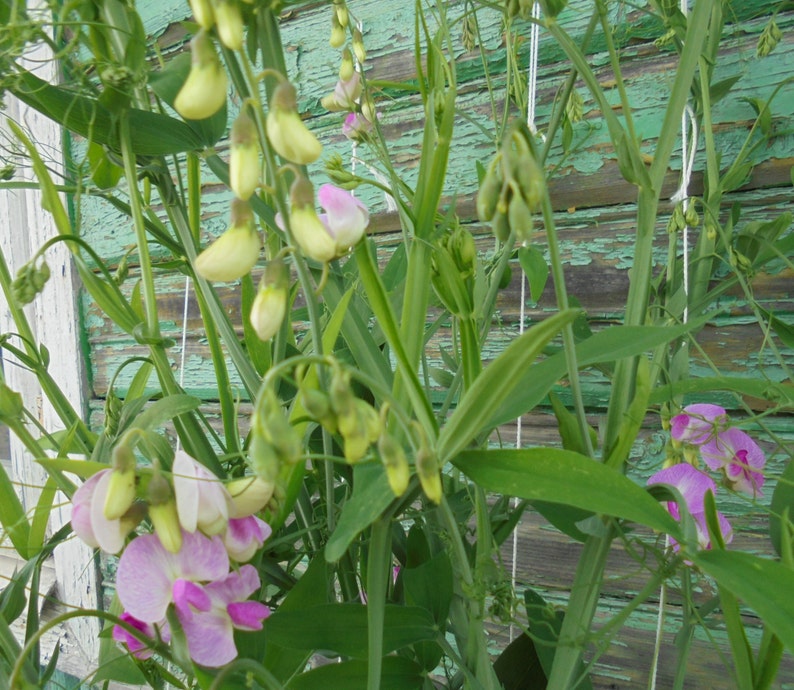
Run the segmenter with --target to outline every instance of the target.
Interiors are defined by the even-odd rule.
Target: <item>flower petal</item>
[[[124,551],[119,562],[116,581],[116,587],[119,599],[126,610],[137,619],[149,623],[154,623],[165,618],[167,607],[171,601],[172,573],[175,569],[174,557],[162,545],[156,535],[150,534],[140,536],[133,540]]]
[[[679,463],[655,473],[648,480],[647,484],[668,484],[676,488],[680,493],[690,513],[702,513],[704,509],[704,498],[707,491],[716,492],[716,484],[710,477],[687,463]]]
[[[727,414],[725,409],[716,405],[704,403],[699,403],[686,406],[681,414],[675,416],[671,421],[671,435],[674,440],[695,445],[701,445],[712,439],[727,423]]]
[[[208,612],[194,614],[190,619],[184,620],[180,618],[187,641],[189,654],[196,663],[208,667],[218,667],[226,665],[234,659],[238,653],[234,642],[232,622],[225,610],[221,611],[214,609]]]
[[[263,620],[270,616],[270,608],[260,602],[252,601],[246,601],[244,602],[233,602],[227,605],[227,611],[234,627],[238,629],[253,631],[263,629]]]

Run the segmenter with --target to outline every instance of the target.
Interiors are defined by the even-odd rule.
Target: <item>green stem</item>
[[[565,616],[562,625],[550,675],[547,686],[548,690],[571,690],[580,673],[580,665],[583,648],[591,627],[591,623],[596,611],[603,574],[615,530],[611,524],[607,524],[605,528],[606,532],[603,536],[590,536],[586,542],[580,557]]]
[[[380,690],[381,684],[383,649],[383,635],[385,619],[385,606],[388,584],[388,574],[391,569],[391,526],[389,517],[383,516],[372,525],[367,566],[367,609],[368,631],[368,677],[367,686],[368,690]]]

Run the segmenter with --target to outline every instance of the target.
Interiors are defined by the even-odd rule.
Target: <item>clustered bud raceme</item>
[[[42,259],[40,263],[35,258],[21,266],[18,270],[11,286],[13,297],[21,305],[30,304],[43,289],[50,276],[50,269],[47,263]]]
[[[199,120],[210,117],[220,110],[226,102],[228,85],[228,77],[206,30],[202,28],[191,41],[191,50],[192,64],[187,79],[175,99],[174,106],[178,113],[186,119]]]
[[[72,524],[75,534],[90,546],[121,555],[118,563],[117,592],[125,611],[120,619],[148,636],[170,641],[170,630],[165,616],[171,606],[184,632],[190,656],[196,663],[211,667],[224,666],[237,656],[233,630],[259,630],[270,609],[247,598],[261,587],[258,574],[252,565],[238,565],[251,559],[271,533],[268,525],[254,515],[270,502],[274,486],[258,477],[244,477],[225,484],[182,450],[175,455],[170,481],[157,464],[141,483],[144,501],[137,498],[135,457],[131,447],[121,443],[113,451],[113,469],[101,470],[88,479],[73,495]],[[117,625],[112,638],[126,645],[134,656],[143,659],[151,655],[151,648]],[[127,541],[130,533],[147,515],[154,530]]]
[[[477,200],[477,209],[480,220],[491,223],[495,235],[501,242],[506,241],[511,231],[515,232],[517,240],[521,243],[530,243],[533,226],[532,214],[539,209],[546,188],[545,173],[537,162],[527,139],[529,132],[522,128],[513,126],[506,134],[501,149],[490,163],[481,184]]]
[[[195,264],[196,272],[207,280],[227,282],[236,280],[249,273],[258,260],[261,247],[261,240],[255,225],[252,211],[248,202],[238,199],[233,199],[231,209],[231,226],[197,257]]]
[[[682,451],[685,461],[664,468],[649,478],[648,484],[669,484],[680,492],[684,504],[695,521],[700,548],[708,549],[712,546],[707,527],[704,501],[706,493],[716,494],[716,484],[708,474],[697,467],[700,460],[710,469],[718,473],[729,488],[744,492],[754,497],[760,496],[764,478],[762,471],[766,461],[764,453],[748,434],[732,426],[724,408],[713,404],[699,403],[688,406],[671,420],[671,435],[674,447]],[[732,538],[732,528],[727,519],[718,511],[717,517],[723,540],[728,543]],[[668,511],[677,519],[681,518],[680,506],[673,502],[668,502]],[[673,541],[673,547],[677,550],[681,547]]]

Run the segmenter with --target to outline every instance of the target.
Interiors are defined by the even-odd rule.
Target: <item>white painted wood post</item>
[[[52,276],[43,291],[26,310],[37,341],[48,348],[50,355],[49,371],[75,409],[84,412],[86,405],[85,371],[79,333],[78,288],[69,251],[65,244],[59,243],[47,251],[46,258]],[[0,244],[13,273],[30,258],[45,241],[57,233],[49,213],[42,208],[41,195],[36,189],[0,191]],[[73,537],[55,550],[54,558],[59,598],[70,607],[99,608],[98,576],[92,550]],[[49,166],[57,172],[63,168],[62,132],[56,124],[7,94],[4,116],[13,119],[26,130]],[[44,397],[35,377],[20,367],[5,353],[4,371],[9,386],[22,394],[26,407],[37,414],[42,425],[50,432],[64,427]],[[21,444],[11,438],[11,456],[13,479],[19,483],[22,502],[29,515],[33,510],[46,474],[32,459]],[[82,660],[70,660],[81,676],[95,668],[98,658],[100,622],[95,616],[70,620],[69,631],[78,648],[68,644],[68,654],[78,653]],[[34,47],[25,58],[23,65],[51,84],[57,80],[57,68],[45,45]],[[71,506],[59,492],[49,528],[54,532],[70,519]],[[6,304],[0,306],[0,333],[16,332]],[[22,169],[23,160],[12,161],[20,166],[16,179],[34,179],[31,169]],[[6,122],[0,123],[6,142],[10,141]]]

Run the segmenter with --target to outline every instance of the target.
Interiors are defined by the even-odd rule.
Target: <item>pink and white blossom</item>
[[[245,563],[251,559],[257,550],[261,548],[272,532],[270,526],[258,517],[252,515],[242,518],[233,518],[229,520],[226,531],[223,537],[224,544],[231,559],[240,563]]]
[[[701,445],[714,438],[717,433],[727,428],[728,418],[725,409],[717,405],[702,403],[685,406],[681,414],[674,416],[671,421],[671,436],[676,441],[693,445]]]
[[[256,569],[250,565],[244,565],[237,571],[230,572],[225,576],[202,587],[203,597],[198,606],[191,606],[190,612],[178,607],[177,612],[187,640],[189,654],[196,663],[210,667],[219,667],[229,663],[238,655],[234,640],[234,630],[260,630],[264,619],[270,615],[270,608],[257,601],[246,600],[260,588],[260,581]]]
[[[122,550],[127,536],[134,527],[134,521],[120,519],[109,519],[105,517],[104,508],[113,470],[107,468],[92,475],[73,495],[71,525],[76,535],[92,548],[100,548],[108,553],[115,554]]]
[[[115,641],[124,644],[132,655],[139,659],[146,659],[152,656],[153,652],[152,648],[121,626],[115,625],[112,632],[112,636]],[[121,614],[120,619],[138,630],[149,638],[156,639],[158,632],[161,639],[167,642],[170,641],[170,632],[166,622],[164,621],[158,626],[139,620],[127,612]]]
[[[318,216],[336,242],[338,254],[342,254],[361,240],[369,222],[369,212],[365,205],[350,192],[329,184],[324,184],[319,188],[318,199],[320,206],[327,212]]]
[[[720,470],[724,472],[726,482],[730,487],[753,496],[761,496],[761,488],[764,482],[764,476],[762,471],[766,461],[765,454],[758,445],[750,436],[740,429],[732,428],[721,432],[701,447],[701,455],[705,463],[713,470]]]
[[[201,593],[201,584],[224,578],[228,574],[230,562],[226,549],[220,536],[207,537],[199,531],[193,533],[184,531],[182,549],[177,553],[172,553],[165,549],[156,534],[142,535],[133,540],[124,551],[118,564],[116,587],[119,599],[127,612],[140,621],[153,624],[164,619],[169,605],[176,602],[178,610],[189,611],[191,605],[207,605],[207,600]]]
[[[712,548],[705,520],[705,513],[704,500],[707,492],[716,493],[716,484],[709,476],[687,463],[680,463],[664,469],[651,476],[648,480],[648,485],[667,484],[677,489],[688,511],[695,520],[699,548],[707,549]],[[717,515],[721,533],[725,542],[730,542],[732,538],[732,528],[729,522],[719,511]],[[671,501],[666,504],[669,512],[677,520],[681,520],[681,511],[678,503]],[[671,543],[676,552],[680,548],[677,542],[671,538]]]
[[[198,529],[209,535],[221,533],[225,529],[229,516],[230,495],[222,482],[206,468],[183,451],[177,451],[172,468],[174,490],[180,523],[185,530],[192,533]]]

